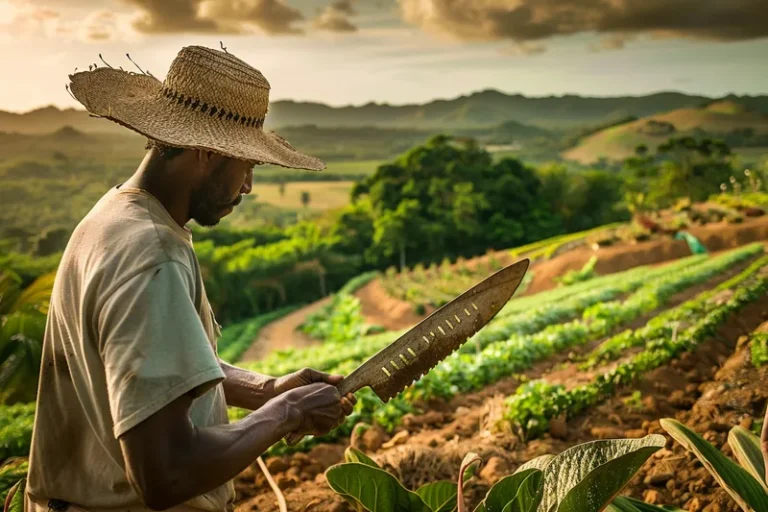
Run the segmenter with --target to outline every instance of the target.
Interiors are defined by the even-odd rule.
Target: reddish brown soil
[[[374,428],[352,443],[364,450],[412,489],[428,481],[454,478],[464,453],[477,452],[485,461],[481,474],[466,487],[472,510],[492,484],[524,462],[544,453],[558,453],[576,444],[600,438],[640,437],[650,433],[663,433],[657,420],[666,417],[676,417],[721,446],[725,441],[724,425],[746,424],[762,416],[768,393],[765,383],[766,370],[756,370],[748,364],[745,346],[734,350],[740,337],[751,332],[768,319],[768,300],[753,304],[728,320],[717,335],[669,365],[653,371],[624,392],[567,423],[554,421],[550,434],[525,444],[511,433],[494,428],[501,416],[503,398],[516,388],[516,380],[508,379],[477,393],[464,395],[423,415],[406,417],[399,432],[392,438]],[[668,435],[667,449],[647,463],[626,490],[626,494],[659,503],[678,505],[694,512],[705,509],[709,512],[739,510],[707,475],[705,470],[671,441]],[[322,476],[324,469],[341,460],[345,443],[316,447],[314,453],[272,459],[268,461],[292,511],[350,511],[344,501],[329,489]],[[238,478],[239,510],[277,511],[276,502],[256,464]],[[558,363],[566,361],[569,356],[562,354],[539,365],[528,373],[528,377],[554,376]],[[636,389],[642,393],[642,407],[638,409],[623,401]],[[681,293],[674,301],[686,300]]]

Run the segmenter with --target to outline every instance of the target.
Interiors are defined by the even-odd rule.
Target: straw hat
[[[69,75],[71,94],[97,117],[104,117],[152,139],[171,146],[207,150],[242,160],[275,164],[285,167],[320,171],[326,168],[321,160],[298,152],[284,139],[273,132],[264,132],[263,127],[268,108],[270,85],[261,72],[226,51],[221,51],[198,46],[183,47],[171,65],[165,80],[161,82],[149,73],[134,73],[107,67],[101,67]]]

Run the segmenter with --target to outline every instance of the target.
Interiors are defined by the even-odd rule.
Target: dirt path
[[[641,437],[649,433],[663,433],[657,420],[689,411],[698,397],[711,401],[702,414],[710,419],[710,424],[693,424],[693,428],[720,429],[712,426],[712,418],[730,411],[724,423],[730,426],[760,418],[768,391],[763,384],[766,372],[751,377],[739,376],[740,387],[722,386],[734,378],[732,371],[757,372],[745,365],[744,347],[731,358],[739,337],[750,332],[768,319],[768,305],[756,302],[728,320],[716,337],[703,343],[694,351],[648,374],[636,384],[609,400],[567,423],[563,422],[542,438],[524,444],[510,432],[498,432],[494,427],[502,417],[503,399],[517,387],[513,379],[508,379],[473,394],[459,396],[440,410],[432,410],[424,415],[404,417],[402,433],[392,439],[375,429],[369,430],[358,445],[411,489],[429,481],[454,478],[464,453],[477,452],[486,462],[478,477],[467,488],[472,510],[491,485],[526,461],[544,453],[558,453],[573,445],[595,439],[617,437]],[[289,510],[342,512],[349,510],[344,501],[329,489],[321,474],[326,467],[340,461],[347,442],[334,445],[320,445],[309,453],[270,459],[268,463],[285,493]],[[697,511],[711,503],[716,503],[721,511],[737,511],[736,505],[724,503],[727,497],[703,475],[691,471],[659,490],[659,478],[653,479],[654,484],[644,482],[650,471],[646,467],[629,486],[629,495],[654,501],[673,504]],[[236,486],[242,501],[237,509],[241,512],[277,510],[276,502],[255,465],[239,477]],[[567,359],[567,355],[561,353],[531,370],[532,378],[555,370],[555,365]],[[636,390],[642,393],[642,407],[638,408],[623,400]],[[725,394],[742,393],[742,406],[732,410],[733,396]],[[708,385],[724,395],[713,403]],[[381,442],[399,438],[400,442],[382,448]],[[691,489],[695,489],[697,504],[689,503],[694,497]],[[668,490],[664,496],[650,492]],[[729,362],[740,357],[739,364]],[[718,383],[705,385],[710,380]]]
[[[329,296],[291,313],[265,326],[242,357],[240,361],[250,361],[259,360],[272,351],[294,347],[303,347],[318,343],[297,329],[305,320],[308,316],[332,300]]]

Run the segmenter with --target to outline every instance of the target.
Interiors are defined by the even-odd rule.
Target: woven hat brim
[[[243,160],[268,163],[290,168],[320,171],[327,167],[320,159],[298,152],[284,139],[275,133],[269,133],[259,127],[249,126],[186,107],[163,95],[161,82],[152,76],[107,68],[97,68],[92,71],[80,72],[70,75],[70,91],[92,114],[103,117],[154,140],[173,146],[206,150]]]

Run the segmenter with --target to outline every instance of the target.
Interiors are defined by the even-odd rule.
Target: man
[[[70,75],[72,93],[94,115],[104,117],[145,135],[149,141],[145,158],[132,178],[108,191],[75,229],[58,268],[45,334],[26,496],[27,512],[52,510],[121,511],[165,510],[222,512],[232,508],[234,489],[231,480],[288,433],[325,434],[352,412],[355,396],[340,397],[335,385],[343,378],[309,370],[278,378],[260,375],[225,364],[217,358],[216,340],[220,332],[207,298],[187,223],[191,220],[213,227],[251,191],[253,164],[267,162],[291,168],[323,170],[323,162],[297,152],[279,136],[262,131],[268,104],[269,84],[258,71],[228,53],[199,47],[182,48],[162,83],[150,75],[105,68]],[[253,410],[241,421],[228,424],[227,404]]]

